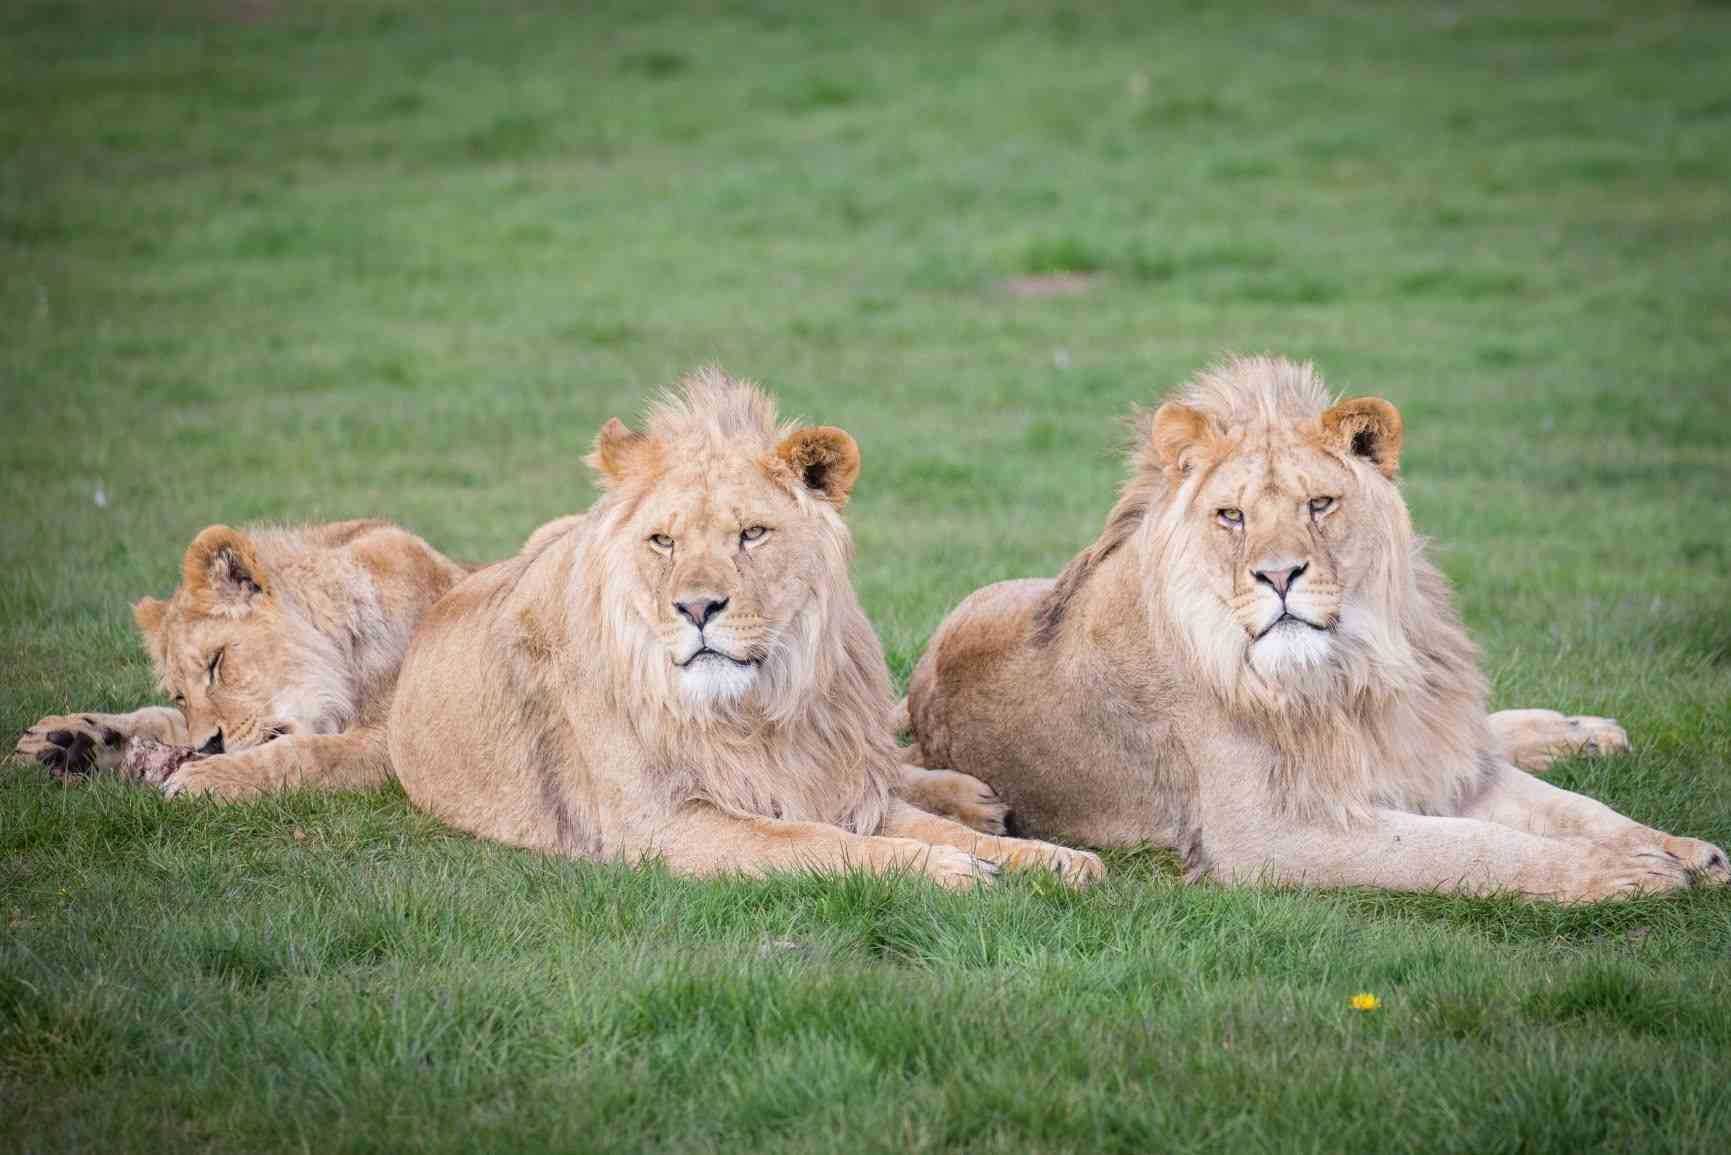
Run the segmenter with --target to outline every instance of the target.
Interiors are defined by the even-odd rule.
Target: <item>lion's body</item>
[[[839,513],[857,470],[857,449],[841,431],[777,425],[770,401],[754,389],[708,371],[654,411],[646,435],[609,423],[592,458],[608,489],[591,510],[538,530],[518,556],[469,578],[434,609],[413,641],[389,725],[392,759],[411,800],[455,826],[506,843],[590,858],[664,857],[679,872],[907,865],[950,883],[970,881],[982,860],[1042,862],[1093,874],[1099,862],[1055,848],[986,837],[913,809],[892,796],[904,773],[890,724],[893,702],[884,657],[847,579],[852,546]]]
[[[185,553],[181,585],[168,600],[143,599],[134,606],[135,620],[161,686],[179,708],[150,707],[128,714],[78,714],[44,719],[26,733],[17,750],[67,773],[114,762],[125,739],[136,734],[214,754],[183,766],[166,784],[168,789],[240,797],[292,785],[363,787],[381,783],[390,775],[382,733],[401,662],[422,615],[469,572],[413,534],[381,520],[236,530],[215,525],[202,532]]]
[[[1102,845],[1150,841],[1177,849],[1191,877],[1478,891],[1505,889],[1569,899],[1680,885],[1699,872],[1724,876],[1724,854],[1703,843],[1668,837],[1513,770],[1507,740],[1568,742],[1570,720],[1537,711],[1495,726],[1486,715],[1486,686],[1441,574],[1429,562],[1392,480],[1400,446],[1400,418],[1385,401],[1351,401],[1332,407],[1308,367],[1254,358],[1205,374],[1145,424],[1132,475],[1100,538],[1054,581],[1004,582],[973,593],[939,628],[910,682],[909,709],[918,760],[982,777],[1005,800],[1026,832]]]

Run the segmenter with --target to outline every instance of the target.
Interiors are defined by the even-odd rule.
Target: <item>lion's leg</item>
[[[992,877],[998,867],[954,846],[936,845],[908,838],[858,835],[827,824],[732,816],[702,804],[686,806],[652,838],[627,847],[627,857],[658,854],[675,873],[703,876],[730,873],[762,874],[781,871],[815,871],[829,874],[858,868],[877,874],[919,872],[944,886],[963,890]]]
[[[1271,817],[1277,812],[1266,798],[1253,806],[1238,798],[1212,827],[1205,817],[1201,835],[1204,869],[1226,883],[1263,881],[1320,887],[1365,886],[1396,890],[1482,894],[1512,892],[1564,902],[1587,901],[1690,886],[1687,864],[1660,849],[1545,837],[1476,818],[1436,817],[1380,809],[1353,825],[1296,825]]]
[[[1566,716],[1556,711],[1539,709],[1520,709],[1495,712],[1488,717],[1493,744],[1510,762],[1531,773],[1544,774],[1558,758],[1625,753],[1631,747],[1626,733],[1613,719],[1590,716]]]
[[[362,726],[334,735],[290,735],[242,751],[217,755],[184,764],[161,786],[165,795],[204,794],[227,800],[246,798],[284,789],[303,787],[335,791],[374,789],[391,778],[391,768],[383,726]]]
[[[1047,869],[1057,872],[1070,886],[1081,887],[1104,876],[1105,868],[1096,854],[1044,842],[984,834],[961,823],[925,811],[905,801],[895,800],[886,814],[881,833],[894,837],[915,839],[921,842],[954,847],[1007,867]]]
[[[1546,836],[1583,838],[1606,844],[1655,847],[1677,857],[1702,877],[1715,882],[1731,881],[1731,867],[1723,850],[1702,840],[1673,836],[1641,824],[1593,799],[1560,788],[1504,764],[1497,775],[1465,810],[1465,814],[1518,830]]]
[[[21,734],[13,753],[15,758],[39,761],[59,777],[81,774],[97,769],[110,770],[119,765],[126,740],[143,735],[170,745],[184,745],[188,738],[181,712],[167,707],[147,707],[124,714],[90,713],[43,717]]]
[[[910,764],[899,766],[900,777],[895,792],[897,796],[923,811],[950,818],[973,830],[1000,836],[1006,833],[1006,818],[1010,810],[989,786],[981,780],[957,771],[926,768]]]

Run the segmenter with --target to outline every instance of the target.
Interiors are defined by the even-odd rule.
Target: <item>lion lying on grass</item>
[[[43,717],[20,735],[14,756],[40,763],[61,779],[111,769],[175,795],[203,794],[233,801],[287,788],[369,789],[392,777],[384,728],[401,661],[422,615],[472,570],[448,559],[416,535],[383,521],[347,521],[307,526],[240,529],[212,525],[200,533],[183,556],[181,584],[167,600],[144,597],[133,606],[135,624],[171,706],[149,706],[124,714],[84,712]],[[949,815],[987,832],[1002,833],[1003,806],[969,776],[902,766],[897,790],[923,809]]]
[[[1077,885],[1104,873],[1097,856],[1057,846],[984,834],[917,808],[892,793],[904,774],[890,721],[894,707],[885,659],[848,581],[851,540],[840,515],[859,471],[858,447],[841,429],[777,425],[772,402],[755,388],[706,369],[654,409],[642,434],[613,421],[601,429],[591,460],[605,491],[589,512],[552,522],[535,533],[518,556],[468,578],[427,614],[404,663],[389,725],[391,762],[413,802],[461,830],[514,845],[587,858],[662,858],[674,872],[699,875],[793,869],[914,870],[950,886],[968,885],[1000,866],[1046,866]]]
[[[1486,685],[1443,578],[1426,557],[1395,482],[1403,421],[1389,402],[1365,397],[1332,405],[1309,366],[1255,357],[1209,370],[1142,424],[1131,476],[1100,537],[1053,581],[1004,581],[972,594],[944,621],[911,679],[908,706],[917,759],[986,779],[1028,831],[1100,846],[1152,841],[1177,849],[1191,878],[1520,894],[1574,902],[1731,877],[1724,851],[1698,840],[1667,835],[1515,769],[1511,759],[1541,769],[1558,749],[1624,743],[1613,723],[1525,710],[1487,719]]]
[[[411,533],[383,521],[351,521],[308,526],[239,530],[219,525],[202,530],[183,556],[182,583],[167,601],[146,597],[133,606],[135,623],[172,707],[151,706],[125,714],[81,713],[43,718],[23,733],[14,754],[40,762],[61,777],[121,766],[170,794],[203,793],[234,799],[294,785],[356,790],[383,784],[391,774],[383,729],[399,666],[420,616],[469,572]]]

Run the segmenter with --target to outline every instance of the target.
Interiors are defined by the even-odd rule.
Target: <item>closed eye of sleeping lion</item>
[[[848,581],[851,541],[840,515],[859,471],[857,445],[839,428],[778,425],[771,401],[755,388],[706,369],[656,406],[641,434],[613,420],[601,430],[591,459],[605,491],[590,509],[538,529],[517,557],[477,573],[429,612],[403,666],[389,724],[391,762],[412,801],[455,827],[505,843],[591,859],[662,859],[674,872],[699,875],[803,869],[922,872],[944,885],[967,886],[1002,865],[1048,867],[1078,885],[1104,872],[1097,856],[1044,843],[985,835],[894,797],[904,773],[892,726],[893,704],[886,661]]]
[[[909,683],[913,758],[984,778],[1029,831],[1100,846],[1150,841],[1177,849],[1191,878],[1481,893],[1503,891],[1573,902],[1731,877],[1723,850],[1702,841],[1668,835],[1516,769],[1515,761],[1541,770],[1553,754],[1625,744],[1615,723],[1528,710],[1487,717],[1485,682],[1442,577],[1415,536],[1396,482],[1402,420],[1389,402],[1367,397],[1331,404],[1310,366],[1269,358],[1235,359],[1204,373],[1141,424],[1130,478],[1100,537],[1054,581],[1008,581],[975,592],[939,628]]]
[[[14,756],[40,762],[61,778],[119,766],[125,753],[163,744],[181,751],[157,750],[159,766],[173,767],[170,776],[149,775],[168,794],[207,794],[233,800],[291,786],[358,789],[384,784],[390,773],[383,728],[399,665],[420,616],[468,572],[413,534],[384,521],[347,521],[303,526],[236,528],[212,525],[197,536],[183,556],[181,584],[168,599],[143,598],[133,606],[135,623],[171,707],[149,706],[124,714],[86,712],[42,718],[20,736]]]

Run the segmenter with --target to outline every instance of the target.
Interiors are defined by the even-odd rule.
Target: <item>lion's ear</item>
[[[594,470],[603,486],[611,487],[650,462],[653,454],[653,444],[645,434],[632,430],[615,417],[603,424],[596,437],[593,450],[584,460]]]
[[[1341,401],[1322,414],[1321,427],[1325,439],[1336,448],[1366,460],[1389,479],[1397,473],[1403,438],[1403,421],[1396,407],[1386,400],[1374,397],[1362,397]]]
[[[1186,476],[1213,451],[1218,436],[1209,418],[1199,410],[1175,401],[1167,401],[1155,411],[1151,429],[1151,441],[1162,467],[1175,482]]]
[[[845,505],[860,472],[860,454],[856,441],[843,430],[828,425],[797,430],[782,441],[776,449],[777,456],[806,488],[838,507]]]
[[[133,604],[132,609],[135,626],[148,645],[152,645],[161,628],[169,604],[160,599],[145,596]]]
[[[237,616],[250,612],[256,602],[269,595],[269,583],[258,561],[253,542],[244,532],[222,525],[212,525],[196,537],[183,558],[183,582],[211,611]]]

